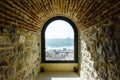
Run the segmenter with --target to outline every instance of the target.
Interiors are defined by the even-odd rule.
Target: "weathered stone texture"
[[[78,45],[82,49],[78,48],[81,53],[79,57],[80,67],[81,73],[81,79],[84,80],[119,80],[120,78],[120,67],[119,69],[120,61],[120,28],[119,30],[120,22],[120,0],[0,0],[0,80],[35,80],[35,78],[34,78],[37,74],[40,61],[40,51],[39,47],[43,45],[40,46],[40,37],[42,37],[38,34],[43,34],[40,32],[45,22],[49,19],[56,16],[63,16],[67,17],[73,21],[76,25],[78,30],[81,35],[77,37],[81,37],[80,40],[82,44]]]
[[[120,27],[119,29],[120,23],[120,17],[118,16],[110,19],[108,19],[98,24],[92,26],[85,30],[81,32],[81,59],[82,57],[81,66],[81,72],[80,70],[81,78],[83,80],[119,80],[120,78]]]
[[[40,52],[39,48],[38,43],[40,43],[39,39],[40,37],[39,38],[39,33],[29,31],[24,29],[18,28],[12,28],[14,27],[8,28],[4,28],[0,26],[1,31],[0,32],[0,80],[36,80],[37,75],[39,70],[39,66],[38,64],[40,63],[39,59],[40,57],[39,52],[40,54],[39,50]]]

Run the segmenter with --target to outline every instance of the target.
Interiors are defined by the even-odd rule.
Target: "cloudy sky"
[[[46,29],[45,34],[45,38],[49,39],[58,38],[69,38],[67,37],[72,38],[74,37],[73,29],[69,23],[65,21],[61,20],[56,20],[52,22],[51,22]]]

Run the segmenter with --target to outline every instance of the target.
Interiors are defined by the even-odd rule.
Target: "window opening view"
[[[42,41],[41,46],[42,56],[41,54],[42,58],[42,62],[45,63],[74,63],[78,62],[78,34],[77,29],[74,23],[69,19],[65,17],[59,16],[55,16],[57,17],[54,17],[50,19],[44,24],[41,35],[41,39]]]
[[[45,60],[47,61],[51,60],[49,61],[57,61],[55,60],[59,61],[57,60],[61,61],[65,61],[74,60],[74,32],[72,26],[67,22],[63,20],[54,20],[56,21],[52,21],[47,27],[45,31]]]

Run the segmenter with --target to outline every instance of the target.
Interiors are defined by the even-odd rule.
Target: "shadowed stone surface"
[[[98,25],[91,26],[91,27],[87,29],[82,31],[81,34],[81,59],[82,57],[81,65],[81,69],[80,73],[81,75],[81,79],[88,80],[119,80],[120,78],[120,35],[119,37],[120,29],[120,20],[119,18],[119,23],[115,21],[111,21],[107,23],[103,22],[98,24]]]

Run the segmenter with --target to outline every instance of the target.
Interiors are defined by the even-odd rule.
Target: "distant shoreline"
[[[69,47],[67,46],[73,46],[74,44],[74,39],[67,38],[65,39],[58,38],[56,39],[46,39],[45,43],[47,48],[47,46],[50,47],[54,47],[52,48],[57,47],[67,47],[65,46]]]
[[[55,50],[53,49],[58,50],[63,50],[63,48],[66,48],[68,50],[74,50],[74,47],[72,46],[67,46],[59,47],[55,47],[47,46],[46,49],[48,50],[52,50],[50,49]]]

